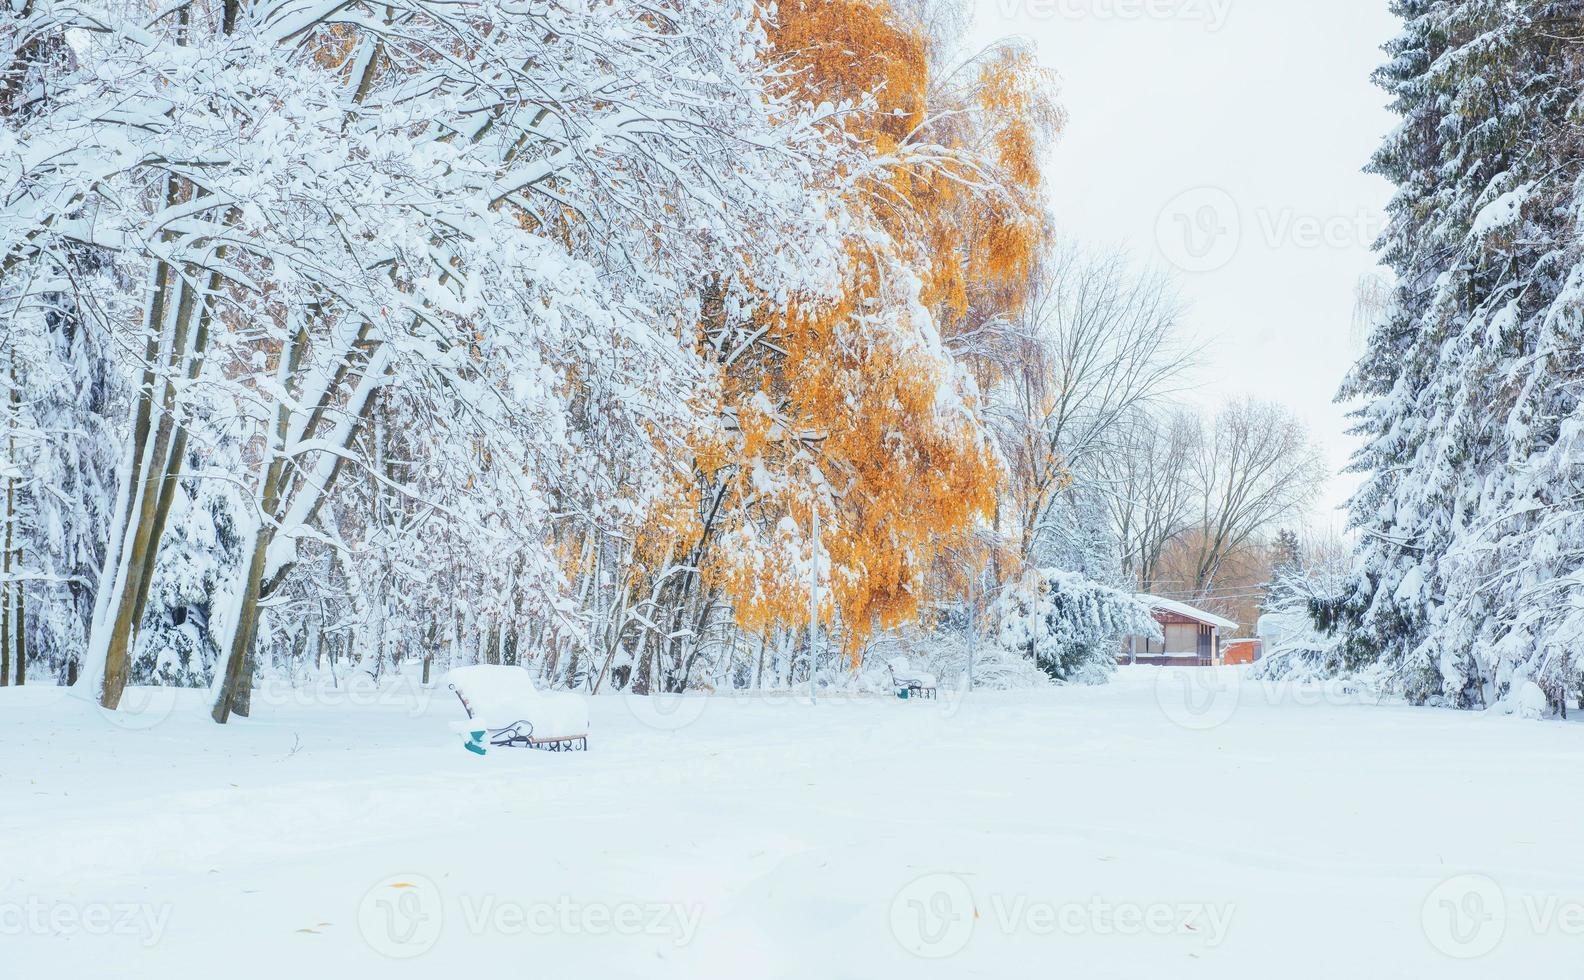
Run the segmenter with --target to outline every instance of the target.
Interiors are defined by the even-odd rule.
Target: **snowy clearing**
[[[850,698],[810,706],[794,696],[671,700],[593,698],[592,752],[467,754],[447,726],[461,711],[446,691],[260,696],[254,719],[216,730],[201,706],[143,690],[145,714],[109,716],[55,688],[0,689],[0,923],[8,976],[201,977],[224,961],[231,976],[1018,977],[1516,976],[1576,967],[1584,930],[1584,783],[1576,777],[1584,726],[1346,702],[1315,689],[1262,685],[1227,672],[1177,673],[1134,667],[1107,687],[948,697],[938,704]],[[1221,689],[1195,689],[1205,677],[1225,678]]]

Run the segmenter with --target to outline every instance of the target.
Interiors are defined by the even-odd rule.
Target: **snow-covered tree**
[[[0,345],[6,352],[0,374],[6,432],[0,450],[0,470],[5,471],[3,608],[5,650],[0,655],[0,683],[23,681],[31,661],[35,679],[66,680],[78,669],[95,598],[115,493],[115,470],[124,384],[105,319],[124,315],[136,299],[127,295],[125,273],[108,254],[80,243],[65,243],[60,249],[34,252],[7,250],[0,259]],[[15,135],[41,127],[64,93],[62,82],[77,65],[73,49],[59,28],[21,29],[38,10],[33,3],[19,3],[0,27],[0,158],[0,173],[20,155]],[[0,210],[30,207],[27,196],[0,199]]]
[[[112,709],[129,683],[209,684],[216,721],[245,710],[256,670],[384,670],[414,656],[530,663],[550,683],[671,688],[743,675],[747,646],[790,672],[809,565],[825,567],[833,631],[853,657],[868,633],[920,615],[939,554],[977,533],[993,505],[998,462],[978,411],[988,343],[1021,305],[1046,227],[1038,152],[1058,121],[1045,74],[1022,45],[999,44],[959,64],[947,60],[967,24],[951,2],[760,3],[755,0],[517,4],[496,0],[299,3],[294,0],[198,0],[164,7],[141,0],[13,0],[0,29],[0,330],[44,352],[4,385],[11,407],[0,475],[9,481],[6,560],[27,555],[27,618],[47,631],[50,669],[81,662],[83,688]],[[820,557],[803,531],[813,507],[826,519]],[[71,337],[50,354],[49,309],[60,311]]]
[[[234,477],[242,467],[238,436],[211,412],[199,412],[188,423],[205,429],[205,437],[188,442],[188,452],[154,568],[129,672],[133,683],[191,687],[208,686],[222,657],[224,615],[235,606],[236,572],[254,515]]]
[[[335,541],[321,524],[344,472],[358,469],[397,495],[416,493],[413,483],[381,472],[360,435],[379,391],[397,392],[424,427],[430,517],[460,524],[478,565],[510,570],[525,608],[575,628],[551,540],[558,515],[616,502],[595,439],[622,458],[637,494],[619,507],[624,525],[637,520],[664,448],[691,430],[700,365],[691,343],[706,285],[739,309],[833,278],[813,243],[831,218],[801,177],[828,145],[805,111],[773,96],[759,11],[750,2],[523,6],[490,2],[302,5],[286,2],[198,2],[153,11],[136,2],[61,5],[31,2],[6,25],[8,51],[78,31],[78,60],[57,69],[58,98],[0,138],[1,246],[8,282],[84,246],[114,254],[142,275],[148,302],[137,316],[111,323],[124,349],[142,352],[121,488],[88,655],[87,681],[110,707],[118,701],[194,439],[194,406],[228,399],[248,427],[240,482],[251,499],[235,605],[212,618],[225,627],[214,712],[223,721],[240,685],[263,603],[285,585],[305,541]]]
[[[25,365],[20,377],[40,436],[29,463],[28,522],[18,535],[31,579],[23,583],[29,597],[29,655],[55,680],[63,679],[74,669],[86,644],[116,491],[115,465],[120,436],[116,423],[124,409],[124,381],[98,317],[80,315],[72,308],[53,310],[46,314],[37,358]],[[94,288],[113,294],[119,284],[105,275]]]
[[[1400,0],[1393,6],[1405,24],[1378,76],[1403,120],[1375,157],[1374,169],[1398,185],[1381,251],[1398,278],[1396,296],[1341,394],[1364,401],[1358,428],[1368,441],[1354,463],[1368,478],[1351,505],[1360,543],[1358,576],[1330,613],[1343,634],[1348,668],[1373,670],[1386,686],[1412,699],[1474,708],[1495,705],[1529,685],[1539,685],[1555,706],[1579,686],[1579,567],[1584,556],[1584,526],[1579,519],[1581,417],[1577,379],[1584,368],[1584,272],[1578,247],[1580,70],[1577,4],[1562,2],[1507,3],[1502,0]]]
[[[1345,670],[1342,659],[1343,637],[1324,623],[1339,600],[1346,595],[1354,574],[1352,549],[1338,537],[1314,536],[1305,539],[1289,529],[1278,536],[1272,576],[1260,609],[1257,633],[1264,644],[1263,657],[1255,672],[1260,676],[1275,678],[1317,679],[1337,675]]]
[[[1132,635],[1160,639],[1161,633],[1149,606],[1133,594],[1098,583],[1079,574],[1059,570],[1030,571],[1007,589],[999,601],[997,642],[1003,649],[1020,653],[1058,683],[1102,684],[1115,670],[1125,637]]]
[[[1096,508],[1105,502],[1132,497],[1137,487],[1108,471],[1125,451],[1129,420],[1155,408],[1171,392],[1189,356],[1177,338],[1180,307],[1168,281],[1158,275],[1135,271],[1121,254],[1089,254],[1069,247],[1052,255],[1035,276],[1030,301],[1010,327],[1018,339],[1016,360],[990,392],[989,414],[1008,470],[1003,519],[1015,553],[1023,562],[1066,561],[1066,556],[1037,553],[1072,549],[1075,535],[1095,535],[1108,521]]]

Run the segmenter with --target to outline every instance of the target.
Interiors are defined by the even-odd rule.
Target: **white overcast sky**
[[[1344,409],[1332,402],[1340,381],[1360,350],[1353,326],[1356,285],[1377,267],[1371,247],[1392,189],[1383,179],[1360,172],[1395,120],[1370,78],[1397,26],[1384,0],[978,0],[976,32],[982,41],[1013,34],[1034,43],[1043,63],[1059,73],[1069,123],[1049,157],[1047,171],[1059,233],[1071,242],[1126,248],[1140,262],[1172,270],[1187,308],[1186,331],[1206,349],[1189,399],[1208,403],[1221,397],[1249,395],[1282,401],[1306,420],[1335,472],[1351,450]],[[1325,489],[1315,517],[1320,527],[1341,526],[1335,512],[1356,481],[1339,475]]]

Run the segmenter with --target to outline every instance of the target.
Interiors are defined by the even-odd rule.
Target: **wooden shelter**
[[[1141,636],[1128,636],[1119,657],[1120,663],[1166,666],[1214,666],[1223,664],[1224,639],[1239,628],[1237,623],[1178,601],[1152,596],[1140,596],[1151,608],[1154,619],[1161,626],[1164,641]]]

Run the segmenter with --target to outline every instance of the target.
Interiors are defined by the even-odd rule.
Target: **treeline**
[[[1227,552],[1269,518],[1222,512],[1221,470],[1203,472],[1201,506],[1141,516],[1125,462],[1160,447],[1162,407],[1181,362],[1169,289],[1118,261],[1054,249],[1039,159],[1062,124],[1051,77],[1018,43],[964,49],[969,10],[949,0],[529,3],[240,0],[24,2],[0,29],[0,390],[4,390],[0,682],[78,683],[112,709],[127,684],[209,686],[217,722],[246,711],[253,677],[481,661],[528,664],[550,685],[636,692],[793,683],[815,668],[837,679],[911,636],[988,637],[986,678],[1034,670],[1065,680],[1109,664],[1114,631],[1139,625],[1130,587],[1161,542],[1203,530],[1207,584]],[[1041,654],[1078,614],[1112,632]],[[1200,447],[1233,433],[1246,406],[1203,428]],[[821,631],[807,629],[816,575]]]
[[[1016,313],[1047,234],[1036,156],[1059,122],[1046,75],[1014,44],[954,62],[960,11],[868,3],[367,4],[215,0],[164,6],[112,0],[95,4],[26,3],[5,25],[0,179],[7,374],[6,655],[51,679],[80,679],[114,708],[126,683],[212,684],[216,721],[246,707],[248,680],[261,666],[347,658],[374,671],[410,657],[529,661],[560,683],[674,689],[711,675],[724,632],[773,639],[803,617],[812,561],[830,585],[823,614],[851,653],[869,632],[917,614],[931,565],[994,509],[996,457],[976,404],[995,364],[954,357],[951,339]],[[825,529],[817,556],[808,529],[817,508]]]

